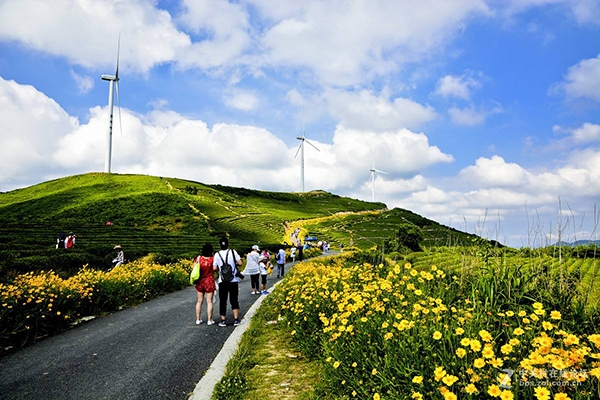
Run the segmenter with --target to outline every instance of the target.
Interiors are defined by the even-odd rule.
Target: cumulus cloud
[[[19,40],[26,46],[35,50],[62,56],[79,65],[94,69],[100,66],[114,68],[119,32],[121,33],[121,69],[125,72],[130,69],[146,73],[155,65],[173,60],[178,53],[190,46],[190,37],[176,28],[168,12],[155,8],[152,1],[136,0],[120,2],[93,1],[66,1],[50,2],[42,0],[24,0],[16,2],[0,2],[0,40]]]
[[[0,146],[0,190],[26,185],[51,176],[56,169],[50,161],[53,153],[62,137],[77,128],[79,124],[77,119],[68,115],[56,102],[38,91],[32,86],[19,84],[11,80],[7,81],[0,77],[0,119],[2,123],[2,146]]]
[[[528,183],[528,174],[526,170],[514,163],[508,163],[501,157],[496,155],[491,158],[482,157],[477,159],[475,165],[467,167],[460,172],[460,177],[464,180],[471,182],[472,186],[486,187],[486,188],[498,186],[502,187],[511,186],[521,186]]]
[[[431,121],[437,117],[435,110],[430,105],[423,105],[409,99],[400,97],[390,99],[384,90],[379,96],[365,89],[356,92],[328,89],[321,97],[326,106],[330,115],[340,122],[340,125],[350,129],[386,131],[402,128],[418,129],[424,123]]]
[[[596,101],[600,101],[600,54],[596,58],[586,59],[569,68],[565,76],[565,80],[552,89],[562,89],[568,98],[587,98]]]
[[[201,35],[202,39],[194,43],[190,47],[179,53],[178,62],[184,68],[194,67],[211,68],[225,66],[229,64],[235,64],[239,62],[239,58],[251,44],[249,16],[243,5],[229,2],[225,0],[209,1],[184,0],[184,12],[180,19],[184,26],[192,32]]]
[[[579,144],[586,143],[600,142],[600,125],[588,123],[584,123],[581,127],[574,129],[570,130],[570,134],[572,135],[574,141]]]
[[[339,12],[338,4],[334,2],[301,2],[291,6],[273,6],[273,2],[262,0],[251,1],[262,15],[275,23],[266,30],[261,42],[267,50],[264,61],[268,65],[288,65],[303,66],[312,70],[320,81],[341,86],[362,82],[368,77],[395,70],[405,62],[422,59],[430,50],[441,46],[460,30],[464,21],[477,15],[487,15],[489,11],[484,1],[474,0],[461,0],[450,3],[431,0],[421,1],[418,7],[409,2],[396,2],[380,1],[365,3],[352,2],[346,5],[343,13]],[[397,17],[389,19],[390,14]]]

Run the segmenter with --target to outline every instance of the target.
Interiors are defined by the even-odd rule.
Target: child
[[[266,295],[270,293],[266,290],[266,286],[268,271],[266,263],[265,264],[266,258],[262,255],[260,255],[258,259],[259,267],[260,268],[261,282],[262,289],[261,294]]]

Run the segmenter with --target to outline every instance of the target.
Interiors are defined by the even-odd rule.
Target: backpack
[[[65,248],[69,248],[68,249],[73,247],[73,241],[74,241],[72,236],[69,236],[66,241]]]
[[[66,235],[65,233],[61,233],[58,238],[57,240],[57,244],[56,248],[65,248],[65,243]]]
[[[221,269],[221,277],[223,282],[230,282],[234,279],[234,274],[232,266],[227,262],[229,253],[229,249],[226,253],[225,261],[223,258],[220,252],[218,253],[220,258],[221,258],[222,264]]]

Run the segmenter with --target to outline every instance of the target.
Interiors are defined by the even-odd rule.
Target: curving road
[[[182,400],[187,399],[234,329],[231,312],[228,306],[228,327],[195,325],[195,312],[196,292],[192,286],[183,290],[157,298],[134,308],[124,310],[99,319],[93,320],[59,335],[48,338],[0,359],[0,400],[42,399],[46,400],[127,399],[175,399]],[[250,283],[248,278],[240,283],[240,312],[243,316],[259,296],[250,295]],[[268,288],[277,280],[273,277],[269,277]],[[218,300],[215,309],[215,320],[218,320]],[[207,311],[204,305],[203,320]]]

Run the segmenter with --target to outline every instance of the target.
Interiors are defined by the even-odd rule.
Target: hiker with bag
[[[194,275],[192,282],[195,286],[197,293],[197,301],[195,309],[196,315],[196,325],[200,325],[204,322],[201,318],[202,307],[206,295],[207,307],[207,325],[212,325],[215,323],[213,319],[213,297],[216,290],[216,286],[213,274],[216,269],[214,266],[214,257],[213,246],[209,243],[207,243],[203,246],[201,255],[194,260],[193,272],[199,271],[197,279]]]
[[[225,328],[226,324],[227,301],[229,297],[234,319],[233,325],[237,327],[240,323],[239,316],[239,285],[240,279],[243,279],[243,275],[238,271],[237,267],[242,265],[242,260],[238,253],[233,249],[229,249],[229,243],[227,237],[222,237],[219,242],[221,250],[216,253],[214,257],[213,266],[217,268],[219,272],[218,284],[219,300],[219,308],[221,320],[218,325]]]

